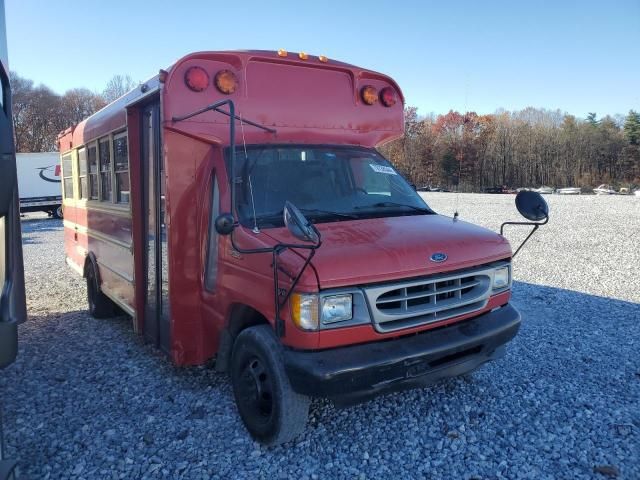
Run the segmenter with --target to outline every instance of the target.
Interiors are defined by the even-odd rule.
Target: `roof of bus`
[[[230,67],[246,84],[248,67],[263,68],[258,84],[262,84],[282,73],[282,66],[308,67],[297,71],[304,70],[307,77],[312,69],[317,76],[319,71],[334,72],[350,77],[355,96],[350,92],[355,104],[360,101],[357,92],[363,83],[372,83],[377,87],[391,86],[400,98],[397,104],[393,118],[388,116],[393,113],[378,109],[378,114],[385,113],[384,130],[395,133],[382,135],[361,143],[367,144],[381,139],[385,141],[399,136],[404,126],[398,124],[398,107],[403,113],[404,99],[400,89],[393,79],[385,75],[349,64],[324,57],[291,52],[263,50],[239,50],[235,51],[215,51],[197,52],[186,55],[171,66],[125,94],[78,124],[60,133],[58,139],[61,152],[83,145],[109,133],[125,128],[127,121],[126,109],[158,93],[162,83],[165,96],[168,86],[174,96],[180,96],[180,100],[172,103],[187,106],[190,94],[193,98],[194,107],[191,111],[212,103],[211,98],[197,97],[184,86],[184,71],[195,64],[203,64],[210,68]],[[279,123],[272,119],[266,122],[265,110],[271,110],[273,106],[265,104],[263,96],[260,102],[246,100],[246,93],[242,92],[241,96],[233,101],[238,104],[244,103],[242,113],[249,119],[260,119],[271,125]],[[307,125],[309,118],[304,118],[304,129],[337,129],[335,124],[328,126],[326,118],[321,122],[314,125]],[[355,118],[344,118],[344,128],[361,131],[362,125],[352,128]],[[331,85],[332,79],[326,76],[321,80],[316,79],[314,86]],[[307,105],[296,104],[296,109],[306,113],[314,110]],[[212,133],[209,140],[221,142],[225,135]],[[281,108],[275,108],[284,116],[291,115],[292,109],[283,112]],[[265,65],[278,68],[274,76],[274,70],[263,70]],[[307,95],[303,101],[313,103],[313,95]],[[334,111],[332,115],[345,117],[345,112]],[[328,97],[334,97],[333,92],[325,92],[324,103]],[[369,110],[366,114],[370,125],[373,111]],[[289,76],[293,69],[287,69],[285,75]],[[273,82],[282,83],[282,76]],[[228,119],[224,128],[228,133]],[[181,81],[171,81],[177,76]],[[173,105],[169,105],[165,110],[171,110]],[[281,127],[293,127],[282,123]],[[353,111],[353,104],[347,106]],[[365,117],[360,111],[359,118]]]

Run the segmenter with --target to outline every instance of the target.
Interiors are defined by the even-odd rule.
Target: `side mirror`
[[[547,219],[549,215],[549,210],[548,205],[540,193],[530,191],[522,191],[517,194],[515,201],[516,207],[520,214],[527,219],[535,222]]]
[[[313,226],[295,205],[286,200],[283,211],[284,222],[291,234],[296,238],[304,242],[317,243],[319,242],[319,237],[317,232]]]
[[[215,220],[214,226],[217,233],[221,235],[228,235],[232,233],[235,227],[235,220],[233,216],[229,213],[225,213],[218,216]]]

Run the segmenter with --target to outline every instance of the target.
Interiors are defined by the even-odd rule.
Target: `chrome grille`
[[[436,276],[424,279],[367,287],[364,290],[371,308],[374,325],[378,332],[387,332],[427,324],[480,310],[485,307],[491,294],[492,282],[494,267]]]

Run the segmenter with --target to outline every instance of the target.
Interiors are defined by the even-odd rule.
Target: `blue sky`
[[[70,88],[83,86],[100,92],[115,73],[128,74],[135,80],[144,80],[188,52],[202,50],[249,49],[284,49],[324,55],[391,75],[400,83],[408,105],[418,106],[420,114],[443,113],[451,109],[490,113],[501,107],[510,110],[531,106],[562,110],[583,117],[589,112],[604,114],[626,113],[632,108],[640,111],[640,0],[528,1],[357,1],[353,0],[291,1],[190,1],[5,0],[10,67],[21,75],[47,85],[60,93]]]

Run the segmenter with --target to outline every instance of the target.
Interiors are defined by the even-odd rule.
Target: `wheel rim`
[[[63,210],[62,206],[56,208],[56,214],[59,218],[63,218]]]
[[[246,364],[242,370],[238,384],[238,391],[241,402],[245,407],[246,414],[250,417],[250,421],[263,424],[270,420],[273,413],[273,386],[271,377],[260,359],[256,357],[252,357]]]

